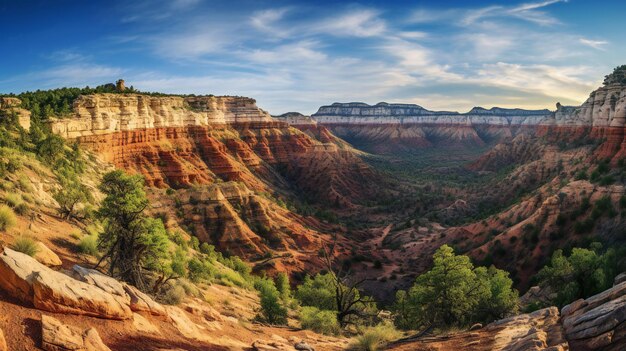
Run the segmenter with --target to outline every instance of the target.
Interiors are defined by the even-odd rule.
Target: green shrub
[[[312,330],[319,333],[330,335],[338,335],[341,329],[336,316],[336,312],[328,310],[319,310],[318,308],[310,306],[306,306],[301,308],[300,319],[302,328]]]
[[[276,287],[280,294],[282,300],[286,302],[286,301],[290,299],[291,295],[291,290],[289,280],[289,278],[287,274],[283,272],[279,272],[275,279],[275,283]]]
[[[12,246],[13,250],[20,252],[32,257],[37,254],[38,250],[38,246],[36,241],[31,238],[22,236],[16,239]]]
[[[268,323],[276,325],[285,325],[287,322],[287,309],[285,308],[280,300],[280,294],[274,283],[271,279],[260,279],[255,282],[255,288],[259,291],[261,306],[261,310],[262,316],[258,317]]]
[[[177,305],[181,303],[185,297],[186,293],[185,288],[181,286],[176,284],[167,284],[163,289],[163,293],[160,297],[160,301],[165,304],[172,305]]]
[[[17,220],[15,214],[12,209],[5,205],[0,205],[0,230],[5,231],[12,227],[16,224]]]
[[[383,348],[389,342],[401,337],[401,332],[397,331],[393,325],[388,323],[383,323],[376,326],[366,328],[361,335],[357,336],[354,342],[350,346],[350,350],[361,351],[376,351]]]
[[[93,256],[98,256],[98,235],[87,235],[82,237],[78,244],[78,251],[81,253]]]
[[[202,281],[211,279],[215,274],[215,269],[209,261],[205,261],[194,257],[187,262],[188,277],[192,282],[197,283]]]
[[[322,310],[334,310],[337,308],[335,300],[335,290],[332,276],[329,274],[318,274],[314,277],[306,276],[303,284],[298,286],[295,294],[296,298],[300,301],[303,306],[310,306],[318,308]]]

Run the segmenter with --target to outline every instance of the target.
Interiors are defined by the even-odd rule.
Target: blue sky
[[[533,108],[553,108],[557,101],[566,104],[580,104],[615,66],[626,63],[626,41],[624,37],[624,17],[626,1],[559,0],[497,1],[283,1],[140,0],[136,1],[66,0],[0,0],[0,30],[4,34],[0,47],[0,93],[68,86],[93,86],[123,78],[138,89],[163,92],[250,96],[257,99],[259,106],[275,114],[291,111],[314,113],[320,105],[336,102],[360,101],[375,103],[380,101],[417,103],[427,108],[465,111],[476,105]]]

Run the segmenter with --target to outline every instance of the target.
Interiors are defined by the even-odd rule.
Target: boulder
[[[156,302],[148,295],[142,292],[135,287],[124,283],[124,289],[126,293],[130,299],[130,309],[135,312],[142,312],[157,316],[164,316],[168,314],[164,307],[160,304]]]
[[[75,264],[72,268],[72,276],[81,281],[96,286],[109,293],[120,297],[129,304],[131,300],[125,289],[125,284],[115,279],[96,270],[83,267]]]
[[[0,330],[0,351],[8,351],[8,346],[7,346],[5,338],[3,333],[1,329]]]
[[[216,309],[210,306],[205,303],[200,303],[197,301],[192,301],[184,304],[184,309],[191,314],[196,315],[203,317],[206,321],[222,321],[223,317]]]
[[[45,266],[29,256],[5,247],[4,251],[0,256],[0,287],[11,295],[27,303],[31,303],[40,309],[57,313],[71,313],[111,319],[131,319],[132,315],[128,302],[118,296],[111,294],[96,286],[79,281],[60,272],[55,271]]]
[[[93,328],[83,330],[79,328],[63,324],[58,320],[50,316],[42,315],[42,349],[46,351],[111,351],[102,341],[97,331]]]
[[[258,351],[271,351],[286,350],[290,350],[290,347],[286,344],[279,342],[275,341],[271,341],[255,340],[251,345],[253,350]]]
[[[42,269],[42,265],[29,256],[6,247],[1,255],[0,253],[0,288],[16,298],[25,302],[32,302],[32,297],[33,293],[32,286],[32,279],[35,272]]]
[[[33,281],[33,287],[34,295],[33,302],[36,308],[56,313],[67,313],[83,315],[109,319],[123,320],[132,318],[132,313],[127,302],[123,298],[109,293],[97,287],[74,279],[61,273],[49,270],[45,271],[36,272]]]
[[[204,332],[204,329],[199,326],[190,319],[183,310],[177,307],[173,306],[168,306],[167,309],[168,316],[169,316],[173,323],[172,324],[184,337],[200,341],[213,341],[211,337]]]
[[[60,267],[62,264],[62,262],[58,256],[50,249],[46,245],[41,242],[37,242],[37,252],[34,257],[37,261],[49,267]]]

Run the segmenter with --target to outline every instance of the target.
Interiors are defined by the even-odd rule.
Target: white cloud
[[[473,81],[474,84],[506,88],[520,91],[540,94],[546,96],[562,99],[577,100],[581,101],[595,88],[595,84],[579,77],[587,74],[591,71],[591,67],[581,66],[553,66],[541,64],[525,65],[500,62],[493,64],[484,64],[474,77],[469,77],[468,82]]]
[[[467,9],[456,8],[443,10],[421,9],[415,10],[408,20],[413,23],[421,23],[444,22],[451,24],[466,26],[471,26],[481,21],[493,19],[516,18],[525,21],[541,25],[552,25],[560,23],[557,19],[540,9],[554,4],[567,2],[567,0],[553,0],[540,2],[526,3],[513,6],[495,5],[467,10]]]
[[[608,44],[608,42],[603,40],[592,40],[584,38],[580,38],[579,41],[582,44],[593,48],[599,50],[605,50],[604,46]]]
[[[277,23],[289,12],[290,8],[279,8],[275,9],[268,9],[254,12],[250,19],[253,27],[261,31],[283,38],[289,35],[290,31],[282,28],[277,28]]]
[[[371,37],[383,34],[387,29],[385,21],[379,17],[379,12],[371,9],[360,9],[356,10],[351,10],[346,13],[333,17],[310,26],[311,30],[337,36]]]

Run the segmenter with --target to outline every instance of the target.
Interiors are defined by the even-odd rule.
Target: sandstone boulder
[[[4,335],[1,329],[0,330],[0,351],[8,351],[8,349]]]
[[[32,283],[34,294],[33,302],[36,308],[57,313],[66,313],[86,315],[101,318],[122,320],[132,318],[132,313],[126,301],[120,297],[109,293],[97,287],[74,279],[61,273],[49,270],[45,270],[36,273]]]
[[[49,267],[60,267],[62,264],[62,262],[58,256],[44,244],[41,242],[37,242],[37,248],[38,250],[34,257],[37,261]]]
[[[96,286],[85,283],[72,278],[60,272],[55,271],[38,262],[34,258],[19,252],[6,248],[0,256],[0,287],[11,295],[27,303],[33,303],[37,308],[51,312],[79,314],[111,319],[129,319],[133,317],[127,301],[118,296],[111,294]]]
[[[1,255],[0,253],[0,288],[16,298],[26,302],[32,302],[33,291],[32,288],[32,280],[35,273],[45,267],[29,256],[6,247]]]
[[[42,349],[46,351],[111,351],[102,341],[97,331],[93,328],[82,330],[76,327],[66,325],[54,318],[42,315]]]
[[[202,316],[205,320],[210,321],[222,321],[223,317],[217,310],[210,306],[204,303],[200,303],[197,301],[190,301],[184,305],[184,309],[188,312],[194,315]]]
[[[212,341],[212,338],[204,332],[204,329],[191,320],[182,309],[174,306],[168,306],[167,311],[168,315],[172,321],[173,326],[185,337],[191,339],[202,341]]]
[[[258,351],[271,351],[286,350],[290,350],[291,348],[286,344],[280,342],[274,341],[255,340],[251,345],[253,350]]]
[[[124,283],[124,289],[126,293],[130,299],[130,309],[135,312],[142,312],[157,316],[164,316],[168,314],[164,307],[160,304],[156,302],[148,295],[142,292],[135,287]]]
[[[126,291],[124,286],[125,284],[115,279],[96,270],[83,267],[75,264],[72,268],[72,276],[81,281],[96,286],[109,293],[120,297],[130,304],[130,298]]]

